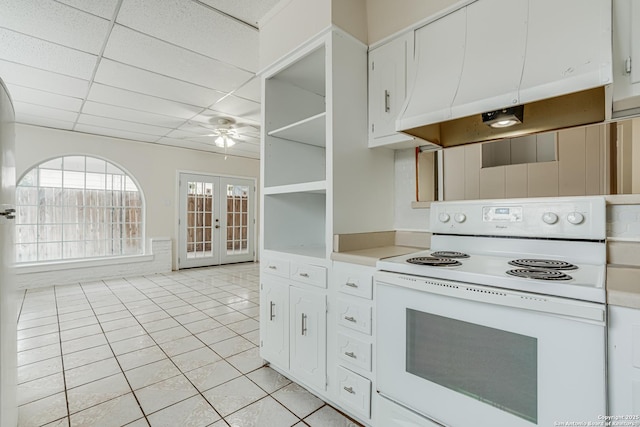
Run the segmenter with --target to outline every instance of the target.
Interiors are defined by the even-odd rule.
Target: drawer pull
[[[347,386],[343,387],[344,390],[351,394],[355,394],[356,393],[353,389],[353,387],[345,387]]]
[[[352,288],[358,288],[358,285],[354,283],[350,282],[346,282],[345,285]]]
[[[273,270],[277,270],[277,266],[273,265],[269,265],[268,268]]]
[[[345,316],[344,319],[350,322],[355,323],[357,322],[355,318],[352,316]]]
[[[354,352],[345,352],[344,354],[349,357],[354,359],[358,359],[357,358]]]
[[[274,307],[275,309],[275,304],[272,300],[270,303],[270,321],[274,321],[273,320],[275,317],[275,312]]]
[[[309,274],[307,273],[299,273],[300,276],[305,278],[309,278]]]

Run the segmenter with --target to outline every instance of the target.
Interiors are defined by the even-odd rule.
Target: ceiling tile
[[[246,83],[244,85],[234,92],[234,95],[257,102],[261,102],[261,80],[259,77],[255,77]]]
[[[99,126],[99,127],[113,129],[150,135],[155,135],[159,137],[166,134],[171,130],[168,128],[155,126],[128,121],[96,116],[85,114],[81,114],[77,123],[86,125]]]
[[[194,140],[163,137],[157,141],[157,143],[172,146],[216,153],[223,155],[225,155],[225,149],[218,147],[212,142]],[[251,147],[241,147],[239,143],[227,149],[226,155],[235,156],[239,156],[258,159],[259,157],[259,146],[256,151]]]
[[[258,122],[260,121],[260,115],[261,109],[259,103],[231,95],[226,97],[212,106],[211,109],[217,112],[230,115],[241,117],[246,120],[252,120]]]
[[[110,118],[151,125],[167,128],[172,128],[177,127],[184,123],[185,119],[183,119],[167,116],[116,106],[99,103],[91,101],[87,101],[84,105],[82,112],[90,115]]]
[[[234,65],[245,70],[256,72],[258,67],[258,30],[228,17],[194,1],[176,0],[165,0],[161,2],[149,0],[124,0],[117,18],[117,22],[145,33],[202,54]]]
[[[96,83],[92,85],[88,98],[90,100],[106,104],[114,105],[141,111],[145,111],[178,118],[189,119],[203,110],[199,107],[193,106],[170,101],[150,96],[108,86]]]
[[[262,0],[258,1],[252,0],[199,0],[204,3],[244,21],[256,26],[261,18],[277,4],[281,0]]]
[[[5,82],[26,87],[43,90],[73,97],[81,98],[87,95],[88,87],[88,81],[67,76],[31,67],[2,60],[0,60],[0,75]]]
[[[111,20],[114,14],[119,1],[120,0],[57,0],[57,1],[87,12],[101,17],[107,19]]]
[[[15,101],[14,103],[14,107],[16,111],[16,121],[18,121],[19,114],[25,114],[38,117],[60,120],[71,122],[75,122],[75,121],[79,113],[47,107],[23,102]]]
[[[50,0],[2,0],[2,12],[0,16],[0,26],[12,30],[52,42],[94,54],[99,53],[108,34],[110,25],[109,21],[57,2]]]
[[[27,114],[20,112],[16,112],[16,120],[18,123],[27,124],[46,127],[51,128],[68,130],[72,130],[75,122],[69,121],[59,120],[55,119]]]
[[[202,107],[208,107],[220,99],[224,93],[171,78],[107,59],[102,59],[95,77],[96,82],[158,97],[177,101]]]
[[[42,69],[88,80],[91,78],[96,63],[97,57],[93,55],[45,41],[0,28],[0,58],[9,61],[31,66]]]
[[[104,53],[105,57],[164,75],[225,92],[229,92],[239,87],[245,82],[252,78],[253,74],[241,70],[204,56],[153,38],[121,26],[116,25],[112,33]]]
[[[28,88],[11,84],[6,84],[13,100],[17,102],[24,102],[58,109],[79,112],[82,105],[82,99],[52,93],[40,90]]]
[[[156,136],[146,134],[133,132],[90,125],[82,124],[78,124],[74,129],[75,131],[98,135],[114,137],[136,141],[154,142],[159,138]]]

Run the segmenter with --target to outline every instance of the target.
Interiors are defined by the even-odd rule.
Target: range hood
[[[468,1],[415,31],[415,68],[407,99],[396,122],[396,130],[430,142],[433,149],[516,136],[599,122],[609,119],[611,110],[610,85],[612,81],[611,0],[478,0]],[[492,128],[482,123],[482,113],[524,105],[523,123],[503,128]]]

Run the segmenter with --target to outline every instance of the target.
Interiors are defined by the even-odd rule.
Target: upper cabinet
[[[613,99],[613,118],[640,114],[640,64],[640,25],[640,3],[634,0],[613,0],[613,66],[614,74]]]
[[[611,0],[480,0],[472,2],[463,2],[455,9],[415,30],[416,73],[409,84],[410,90],[396,124],[397,130],[444,147],[516,136],[561,128],[600,122],[608,118],[604,87],[612,83],[611,32]],[[481,114],[517,105],[524,105],[524,120],[517,127],[496,129],[483,124]]]
[[[413,61],[413,39],[412,34],[407,34],[369,51],[368,69],[369,95],[369,146],[374,147],[413,141],[413,137],[396,132],[395,127],[396,120],[407,95],[407,77]]]

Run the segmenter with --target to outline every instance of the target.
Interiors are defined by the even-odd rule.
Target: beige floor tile
[[[100,426],[101,427],[120,427],[141,418],[143,414],[138,405],[132,393],[131,393],[102,403],[71,415],[70,420],[71,427]]]
[[[202,396],[197,395],[149,415],[148,419],[152,427],[174,427],[178,426],[185,427],[202,427],[209,426],[221,419],[218,414]]]

